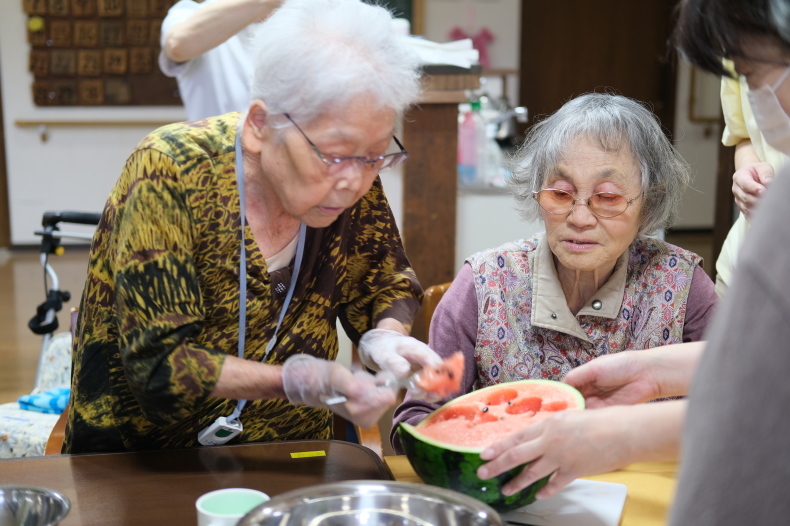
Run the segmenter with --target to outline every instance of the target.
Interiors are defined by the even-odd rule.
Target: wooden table
[[[608,474],[591,477],[585,477],[585,479],[625,484],[628,488],[628,494],[619,526],[657,526],[666,524],[668,509],[674,494],[676,483],[675,479],[677,467],[676,463],[640,463]],[[384,459],[396,480],[407,482],[423,482],[414,472],[405,456],[388,456]]]
[[[291,442],[208,447],[182,450],[105,454],[66,455],[0,460],[0,483],[43,486],[59,491],[71,500],[72,509],[61,525],[119,525],[162,524],[169,526],[185,525],[194,526],[197,521],[195,502],[200,495],[216,489],[232,487],[254,488],[273,496],[310,485],[348,480],[392,480],[392,476],[385,464],[368,449],[352,443],[337,441],[295,441]]]

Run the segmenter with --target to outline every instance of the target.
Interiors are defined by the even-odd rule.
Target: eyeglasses
[[[585,200],[580,199],[568,192],[550,188],[539,191],[533,191],[532,196],[539,204],[542,209],[551,214],[569,214],[580,200],[584,202],[593,214],[603,218],[613,218],[623,213],[642,194],[629,199],[620,194],[604,192],[594,194]]]
[[[400,148],[400,152],[393,153],[377,157],[371,158],[360,156],[338,157],[328,157],[321,153],[317,147],[293,120],[288,113],[284,113],[285,117],[291,122],[302,135],[315,152],[319,158],[327,167],[330,175],[335,176],[355,164],[363,170],[379,173],[399,165],[407,159],[408,154],[398,139],[393,135],[396,145]]]

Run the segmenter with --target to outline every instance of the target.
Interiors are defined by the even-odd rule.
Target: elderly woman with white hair
[[[429,345],[442,357],[462,350],[466,360],[461,394],[499,383],[525,379],[562,380],[572,369],[603,355],[699,341],[716,303],[714,284],[701,268],[701,256],[648,236],[670,226],[690,177],[687,165],[671,145],[653,114],[637,101],[610,94],[587,94],[572,100],[531,129],[516,158],[510,186],[527,220],[540,216],[547,231],[527,240],[513,242],[470,256],[437,307],[431,322]],[[441,404],[410,398],[409,394],[395,413],[395,422],[417,423]],[[391,436],[394,447],[400,448],[395,425]]]
[[[389,11],[354,0],[290,0],[261,25],[250,106],[245,114],[236,113],[163,127],[145,138],[131,155],[108,201],[93,242],[76,334],[71,406],[63,451],[67,453],[177,448],[219,443],[332,438],[332,410],[361,425],[370,426],[395,402],[396,390],[380,388],[372,373],[353,373],[334,361],[338,353],[337,318],[359,348],[366,365],[402,376],[417,367],[440,362],[435,353],[407,333],[423,293],[406,256],[377,174],[404,161],[408,154],[393,133],[398,118],[419,96],[418,61],[393,30]],[[345,403],[329,403],[341,394]]]

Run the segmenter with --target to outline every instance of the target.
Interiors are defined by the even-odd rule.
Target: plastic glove
[[[358,346],[361,361],[368,367],[374,370],[381,370],[390,372],[400,379],[407,377],[413,372],[424,367],[441,365],[442,360],[436,353],[425,344],[414,338],[394,331],[383,329],[372,329],[363,334]]]
[[[309,355],[298,354],[288,358],[283,366],[282,375],[284,391],[289,401],[295,405],[306,405],[312,407],[325,407],[354,423],[366,428],[374,426],[385,412],[396,403],[396,389],[381,387],[374,376],[364,371],[352,372],[340,364],[333,361],[319,359]],[[347,398],[347,402],[328,405],[324,401],[341,395]]]

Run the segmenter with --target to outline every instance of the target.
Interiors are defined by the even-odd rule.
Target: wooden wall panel
[[[648,103],[669,134],[674,127],[675,69],[668,57],[668,40],[672,27],[672,13],[677,0],[604,0],[593,2],[586,0],[563,0],[559,2],[546,2],[538,0],[523,0],[522,9],[520,103],[529,109],[530,123],[555,111],[573,97],[589,92],[612,91]]]
[[[425,104],[410,111],[404,122],[404,146],[411,155],[404,168],[404,194],[403,237],[406,252],[423,288],[451,281],[458,270],[454,268],[456,235],[457,181],[457,103]],[[427,328],[417,321],[411,334],[423,341],[427,341]]]

